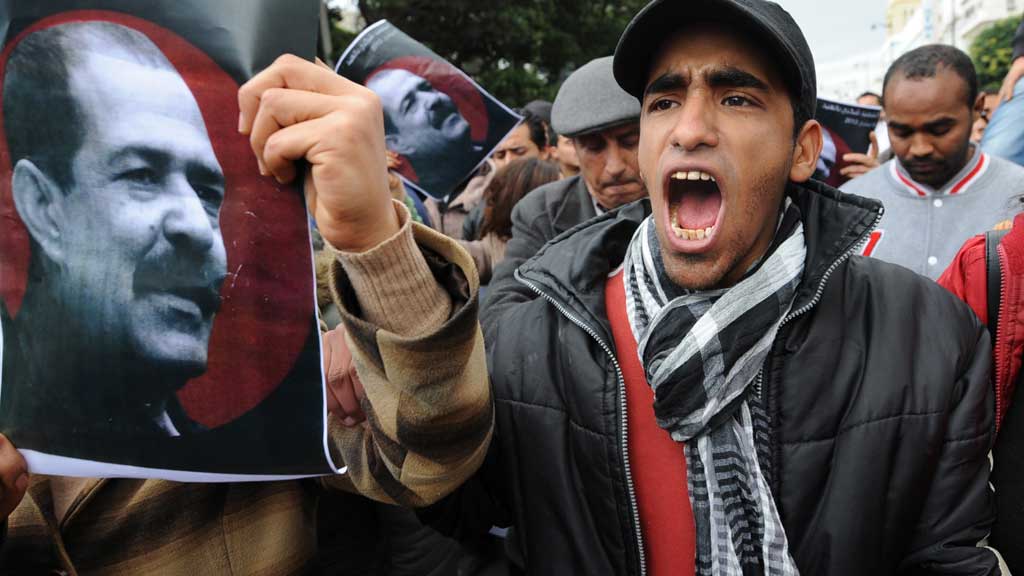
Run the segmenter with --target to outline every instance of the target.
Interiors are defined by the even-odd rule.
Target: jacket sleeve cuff
[[[412,221],[408,209],[400,202],[392,201],[401,225],[399,232],[371,250],[361,253],[343,252],[327,244],[344,271],[359,304],[362,319],[392,333],[407,336],[416,336],[428,333],[440,327],[451,315],[452,303],[448,293],[439,285],[415,241]]]

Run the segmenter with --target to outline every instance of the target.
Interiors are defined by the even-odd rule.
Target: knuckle
[[[364,113],[383,113],[383,107],[381,99],[378,94],[367,88],[360,86],[360,90],[358,94],[358,104]]]
[[[261,96],[261,107],[270,109],[272,110],[278,106],[285,93],[284,88],[274,87],[266,90]]]
[[[276,58],[274,62],[274,66],[290,67],[295,65],[297,61],[302,61],[298,57],[290,53],[286,53]]]
[[[246,83],[241,86],[238,90],[238,99],[240,103],[247,101],[252,95],[255,89],[250,83]]]
[[[263,154],[265,158],[273,158],[281,155],[283,144],[278,132],[273,134],[268,137],[263,145]]]
[[[249,139],[250,147],[257,156],[261,154],[263,147],[264,143],[260,135],[259,135],[254,131]]]

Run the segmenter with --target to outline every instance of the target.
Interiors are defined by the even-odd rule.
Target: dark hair
[[[975,68],[969,56],[960,50],[950,45],[932,44],[923,46],[908,52],[899,57],[890,67],[886,73],[883,82],[883,100],[889,86],[890,79],[898,72],[906,79],[918,79],[935,77],[941,66],[954,72],[965,82],[967,89],[967,97],[966,102],[969,108],[973,108],[978,92],[978,82]]]
[[[551,124],[551,113],[553,105],[551,102],[544,100],[533,100],[524,106],[523,110],[540,117],[544,125],[546,133],[548,146],[557,146],[558,136]]]
[[[878,94],[872,91],[865,91],[855,98],[859,101],[861,98],[868,97],[872,97],[876,99],[881,103],[883,98]]]
[[[524,108],[517,111],[523,118],[522,124],[528,127],[530,140],[536,145],[538,149],[543,151],[544,148],[549,145],[549,140],[548,127],[543,118],[527,109]]]
[[[173,66],[153,43],[142,33],[120,24],[102,21],[89,21],[60,24],[31,33],[20,41],[9,56],[3,81],[3,112],[4,128],[12,169],[20,160],[28,158],[66,190],[71,184],[71,163],[84,139],[85,117],[70,86],[71,72],[82,65],[87,54],[94,52],[117,53],[118,57],[156,68],[174,70]]]
[[[511,212],[514,207],[526,194],[540,186],[559,179],[559,166],[552,162],[535,158],[521,158],[511,162],[496,172],[493,178],[485,190],[483,198],[484,204],[483,216],[479,234],[481,238],[490,233],[495,233],[500,239],[508,240],[512,234]]]

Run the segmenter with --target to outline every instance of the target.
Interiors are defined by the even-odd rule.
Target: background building
[[[966,51],[974,38],[989,25],[1008,16],[1019,16],[1024,6],[1024,0],[889,0],[885,22],[887,37],[881,46],[846,58],[818,63],[819,94],[823,97],[843,101],[852,101],[861,93],[867,90],[881,92],[883,76],[890,64],[903,53],[925,44],[934,43],[951,44]]]

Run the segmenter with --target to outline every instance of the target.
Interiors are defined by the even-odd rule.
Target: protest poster
[[[185,481],[263,480],[337,472],[326,445],[326,414],[308,217],[300,190],[261,176],[247,137],[238,133],[237,87],[284,52],[314,58],[319,9],[318,0],[50,0],[46,2],[0,0],[0,28],[4,41],[0,62],[0,324],[2,331],[0,429],[25,456],[33,473],[75,476],[156,477]]]
[[[399,155],[401,163],[397,171],[409,186],[438,200],[451,200],[458,186],[472,175],[503,139],[522,120],[519,116],[491,95],[463,72],[425,46],[383,19],[365,29],[347,48],[337,64],[336,71],[350,80],[368,87],[380,96],[384,110],[387,147]]]
[[[848,180],[839,173],[847,164],[843,159],[844,155],[850,153],[868,154],[870,146],[870,133],[876,129],[881,113],[881,107],[842,103],[820,98],[817,102],[816,118],[823,127],[824,146],[819,161],[816,177],[837,188]]]

